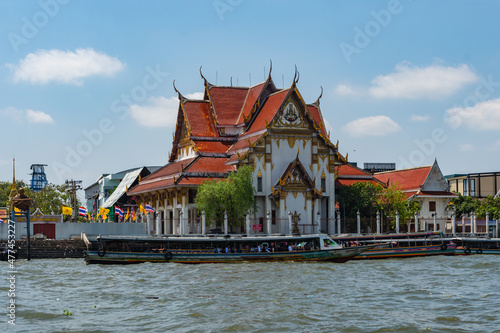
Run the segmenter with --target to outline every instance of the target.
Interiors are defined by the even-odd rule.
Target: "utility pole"
[[[67,189],[70,193],[71,200],[73,211],[73,221],[77,222],[76,221],[77,219],[78,207],[78,203],[76,195],[76,191],[82,189],[81,185],[82,181],[73,180],[73,179],[71,180],[66,180],[65,183]]]

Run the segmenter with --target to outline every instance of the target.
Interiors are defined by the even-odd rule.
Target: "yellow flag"
[[[125,218],[125,220],[129,219],[130,213],[129,215],[130,209],[131,208],[127,208],[127,212]]]
[[[132,208],[132,220],[135,221],[137,217],[135,212]]]
[[[62,214],[65,215],[72,215],[73,209],[69,207],[63,206],[62,207]]]
[[[147,214],[147,213],[143,206],[141,205],[139,205],[139,211],[145,214]]]
[[[14,211],[17,212],[21,212],[20,209],[19,209],[16,207],[14,207]]]

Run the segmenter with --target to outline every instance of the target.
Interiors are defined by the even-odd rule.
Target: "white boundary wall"
[[[146,223],[74,223],[52,223],[56,225],[56,239],[69,239],[76,236],[79,237],[83,231],[88,237],[102,235],[146,235]],[[20,239],[27,236],[26,227],[26,222],[16,222],[15,227],[15,238]],[[0,223],[0,240],[8,240],[8,223]],[[33,237],[33,225],[38,223],[34,222],[30,224],[30,233]]]

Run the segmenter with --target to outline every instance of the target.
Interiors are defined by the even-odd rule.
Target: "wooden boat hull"
[[[446,246],[438,245],[419,246],[399,247],[392,248],[384,247],[375,249],[371,249],[364,252],[353,258],[356,260],[384,259],[389,258],[403,258],[412,257],[427,256],[446,255],[451,256],[455,255],[456,245],[452,244],[447,244]]]
[[[286,252],[237,253],[203,253],[195,251],[168,251],[164,253],[136,252],[98,251],[87,251],[85,258],[86,263],[91,264],[131,264],[147,262],[168,262],[188,264],[217,263],[259,262],[305,261],[309,261],[344,262],[352,259],[362,252],[374,248],[372,245],[347,248],[343,248],[327,250],[310,250]]]

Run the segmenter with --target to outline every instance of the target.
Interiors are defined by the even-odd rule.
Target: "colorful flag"
[[[72,208],[64,206],[62,206],[62,214],[65,215],[72,215],[72,210],[73,212]]]
[[[146,204],[146,211],[148,212],[155,213],[155,211],[150,205]]]
[[[124,214],[123,210],[116,206],[114,207],[115,209],[115,215],[119,215],[121,219],[122,217],[123,219]]]
[[[0,223],[5,223],[3,219],[0,218]]]
[[[132,210],[132,220],[135,221],[137,217],[136,218],[136,214],[133,208]]]
[[[147,213],[143,206],[141,205],[139,205],[139,211],[142,213],[147,214]]]
[[[79,207],[79,214],[80,216],[84,216],[85,218],[87,211],[86,207]]]
[[[125,218],[125,220],[129,219],[130,215],[130,208],[127,208],[127,212]]]
[[[21,212],[20,209],[19,209],[16,207],[14,207],[14,211],[17,212]]]

